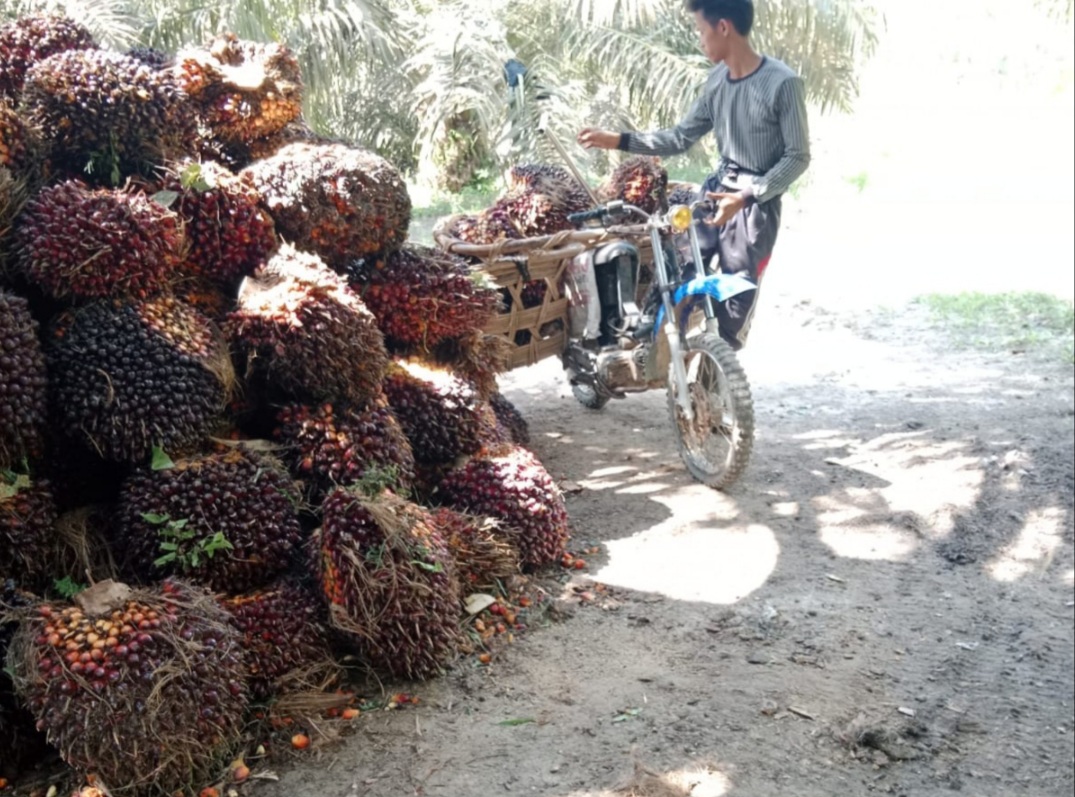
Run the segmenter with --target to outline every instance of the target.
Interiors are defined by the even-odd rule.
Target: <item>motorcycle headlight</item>
[[[683,233],[689,228],[693,220],[693,213],[687,205],[674,205],[669,210],[667,217],[672,230],[676,233]]]

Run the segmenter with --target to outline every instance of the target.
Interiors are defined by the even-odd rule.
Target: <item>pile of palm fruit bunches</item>
[[[302,119],[302,80],[296,57],[285,47],[224,37],[174,53],[108,50],[71,19],[26,17],[0,27],[0,659],[0,789],[39,776],[42,757],[62,758],[76,787],[88,779],[99,794],[192,795],[219,778],[247,742],[253,716],[279,729],[277,706],[293,695],[339,697],[341,662],[392,679],[427,679],[471,653],[484,663],[501,632],[524,627],[530,598],[510,591],[526,574],[567,559],[568,517],[554,481],[529,449],[526,422],[496,388],[511,343],[481,332],[502,308],[501,293],[472,262],[407,242],[411,202],[398,170],[371,151],[315,134]],[[507,219],[517,235],[554,229],[586,202],[584,191],[555,168],[519,167],[509,196],[482,220]]]

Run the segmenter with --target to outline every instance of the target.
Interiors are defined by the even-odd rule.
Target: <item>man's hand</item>
[[[619,147],[620,134],[612,131],[602,130],[594,128],[585,128],[578,133],[577,138],[577,142],[585,148],[615,149]]]
[[[741,194],[724,192],[706,192],[706,197],[717,202],[717,209],[712,217],[705,219],[705,223],[712,226],[722,226],[734,217],[746,204],[746,200]]]

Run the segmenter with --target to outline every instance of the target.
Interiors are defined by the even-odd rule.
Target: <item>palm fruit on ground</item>
[[[424,678],[437,674],[456,654],[459,638],[460,595],[449,551],[433,525],[429,512],[386,491],[375,498],[366,498],[347,488],[336,488],[323,504],[323,524],[310,543],[321,591],[328,602],[331,626],[342,634],[374,668],[403,678]]]
[[[274,437],[284,448],[285,456],[296,478],[311,481],[315,493],[326,493],[338,485],[350,485],[362,480],[370,471],[379,472],[393,483],[395,490],[404,491],[413,485],[415,461],[410,444],[383,394],[378,394],[361,405],[323,403],[315,406],[291,404],[280,409]]]
[[[578,212],[590,209],[593,203],[585,187],[565,168],[548,164],[518,164],[510,169],[508,175],[509,193],[526,191],[543,194],[552,198],[561,209],[568,213]]]
[[[400,361],[390,368],[382,384],[384,392],[410,443],[417,461],[430,464],[450,463],[460,456],[476,453],[482,446],[483,415],[480,397],[471,385],[446,371],[429,368],[418,363]]]
[[[5,471],[0,473],[0,580],[18,577],[23,585],[38,588],[50,585],[49,578],[56,569],[57,547],[54,529],[57,513],[52,488],[47,480]]]
[[[478,329],[459,337],[443,340],[429,352],[429,359],[436,365],[447,368],[455,375],[475,386],[480,397],[487,398],[497,390],[497,377],[508,370],[513,345],[502,336],[484,333]]]
[[[183,235],[179,216],[138,190],[94,189],[77,180],[70,180],[44,189],[28,202],[15,224],[16,264],[26,278],[57,298],[144,297],[161,291],[180,263]]]
[[[218,141],[230,143],[249,143],[277,132],[301,116],[303,86],[298,58],[283,44],[244,41],[229,33],[216,38],[205,47],[185,50],[177,54],[174,72],[179,83],[192,99],[201,121]]]
[[[498,581],[503,581],[519,573],[520,566],[518,553],[511,543],[509,533],[503,530],[497,521],[443,507],[432,511],[432,525],[444,540],[455,564],[457,576],[464,593],[478,589],[495,588]]]
[[[89,31],[79,24],[65,17],[52,15],[32,15],[7,23],[0,28],[0,96],[16,101],[20,96],[27,71],[37,63],[55,54],[70,50],[94,49],[97,45]]]
[[[493,457],[476,457],[447,474],[438,485],[438,496],[451,507],[500,519],[511,532],[511,540],[518,548],[523,565],[532,569],[559,561],[569,538],[568,517],[562,496],[551,477],[534,455],[525,449],[517,447],[504,454]]]
[[[43,603],[28,611],[12,642],[9,658],[17,693],[67,763],[84,776],[91,773],[120,793],[167,796],[214,777],[238,745],[248,699],[239,635],[226,614],[207,593],[171,581],[154,590],[137,590],[106,580],[75,596],[75,603]]]
[[[174,574],[209,586],[215,591],[235,594],[266,585],[289,565],[302,535],[298,514],[299,492],[280,462],[267,456],[236,448],[225,453],[200,455],[176,461],[173,466],[160,469],[140,468],[127,478],[121,492],[118,517],[128,570],[146,582]]]
[[[13,684],[5,669],[0,665],[0,751],[4,751],[0,763],[0,777],[12,782],[27,768],[45,758],[49,750],[45,736],[35,729],[33,717],[18,702],[15,696]],[[4,622],[3,617],[9,613],[24,609],[35,601],[34,596],[19,589],[14,580],[0,577],[0,664],[4,663],[10,641],[17,627],[17,622]]]
[[[383,337],[371,312],[340,276],[326,267],[320,258],[285,245],[267,264],[241,283],[236,310],[230,317],[226,328],[235,348],[247,357],[247,371],[263,371],[272,383],[294,395],[316,399],[345,400],[360,403],[375,394],[388,362]]]
[[[398,248],[405,240],[410,219],[411,205],[404,181],[396,168],[378,155],[342,144],[319,144],[297,142],[283,147],[272,156],[251,164],[243,173],[251,176],[265,206],[276,222],[277,232],[297,247],[321,255],[331,267],[342,270],[355,258]]]
[[[47,132],[52,164],[76,174],[88,173],[93,182],[118,186],[126,175],[147,173],[168,157],[183,154],[193,143],[196,130],[188,99],[169,71],[159,71],[137,59],[104,50],[74,50],[57,54],[38,63],[27,72],[22,100],[28,122]]]
[[[0,470],[9,468],[24,458],[33,458],[40,453],[41,439],[46,410],[46,378],[45,363],[38,337],[38,326],[30,314],[28,304],[24,298],[0,291]]]
[[[511,401],[498,392],[494,392],[488,400],[499,424],[504,430],[508,438],[517,445],[527,445],[530,441],[529,428],[526,420]]]
[[[665,198],[668,180],[667,172],[660,164],[659,159],[645,156],[633,156],[622,162],[602,184],[598,191],[598,195],[603,201],[620,200],[638,207],[648,213],[653,213],[661,209]]]
[[[280,693],[310,685],[331,675],[335,667],[329,647],[328,631],[325,622],[325,604],[315,593],[296,582],[284,581],[259,590],[240,595],[220,598],[220,604],[232,617],[242,636],[243,659],[250,691],[255,699],[264,700]]]
[[[347,270],[348,282],[374,314],[390,348],[396,352],[427,351],[446,338],[456,338],[483,327],[492,319],[499,306],[499,294],[482,272],[473,270],[464,260],[423,246],[409,244],[383,257],[367,257],[353,262]]]
[[[168,296],[149,301],[129,304],[103,301],[65,312],[52,323],[46,350],[52,416],[59,431],[95,450],[103,458],[114,461],[138,462],[147,460],[155,445],[174,453],[201,440],[225,406],[235,380],[227,347],[221,335],[199,313]]]
[[[188,248],[182,268],[185,273],[227,284],[249,275],[268,259],[277,246],[273,221],[260,204],[260,197],[248,177],[238,177],[221,165],[208,161],[199,163],[186,161],[176,164],[169,179],[165,181],[163,189],[179,194],[173,208],[183,221]]]

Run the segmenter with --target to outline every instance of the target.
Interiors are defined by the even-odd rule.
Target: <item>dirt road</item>
[[[468,660],[443,679],[418,687],[424,704],[409,710],[367,714],[349,739],[286,771],[257,793],[293,797],[480,797],[503,794],[592,797],[616,794],[734,797],[885,794],[1056,797],[1072,795],[1075,687],[1073,643],[1073,384],[1071,364],[1002,352],[989,356],[953,350],[911,313],[894,317],[839,315],[770,295],[743,363],[754,384],[759,432],[752,465],[741,484],[724,495],[691,484],[667,435],[663,396],[647,394],[589,413],[568,397],[552,361],[510,375],[503,388],[529,419],[534,448],[554,476],[582,487],[567,497],[577,541],[603,545],[588,571],[563,584],[564,617],[527,634],[486,668]]]

